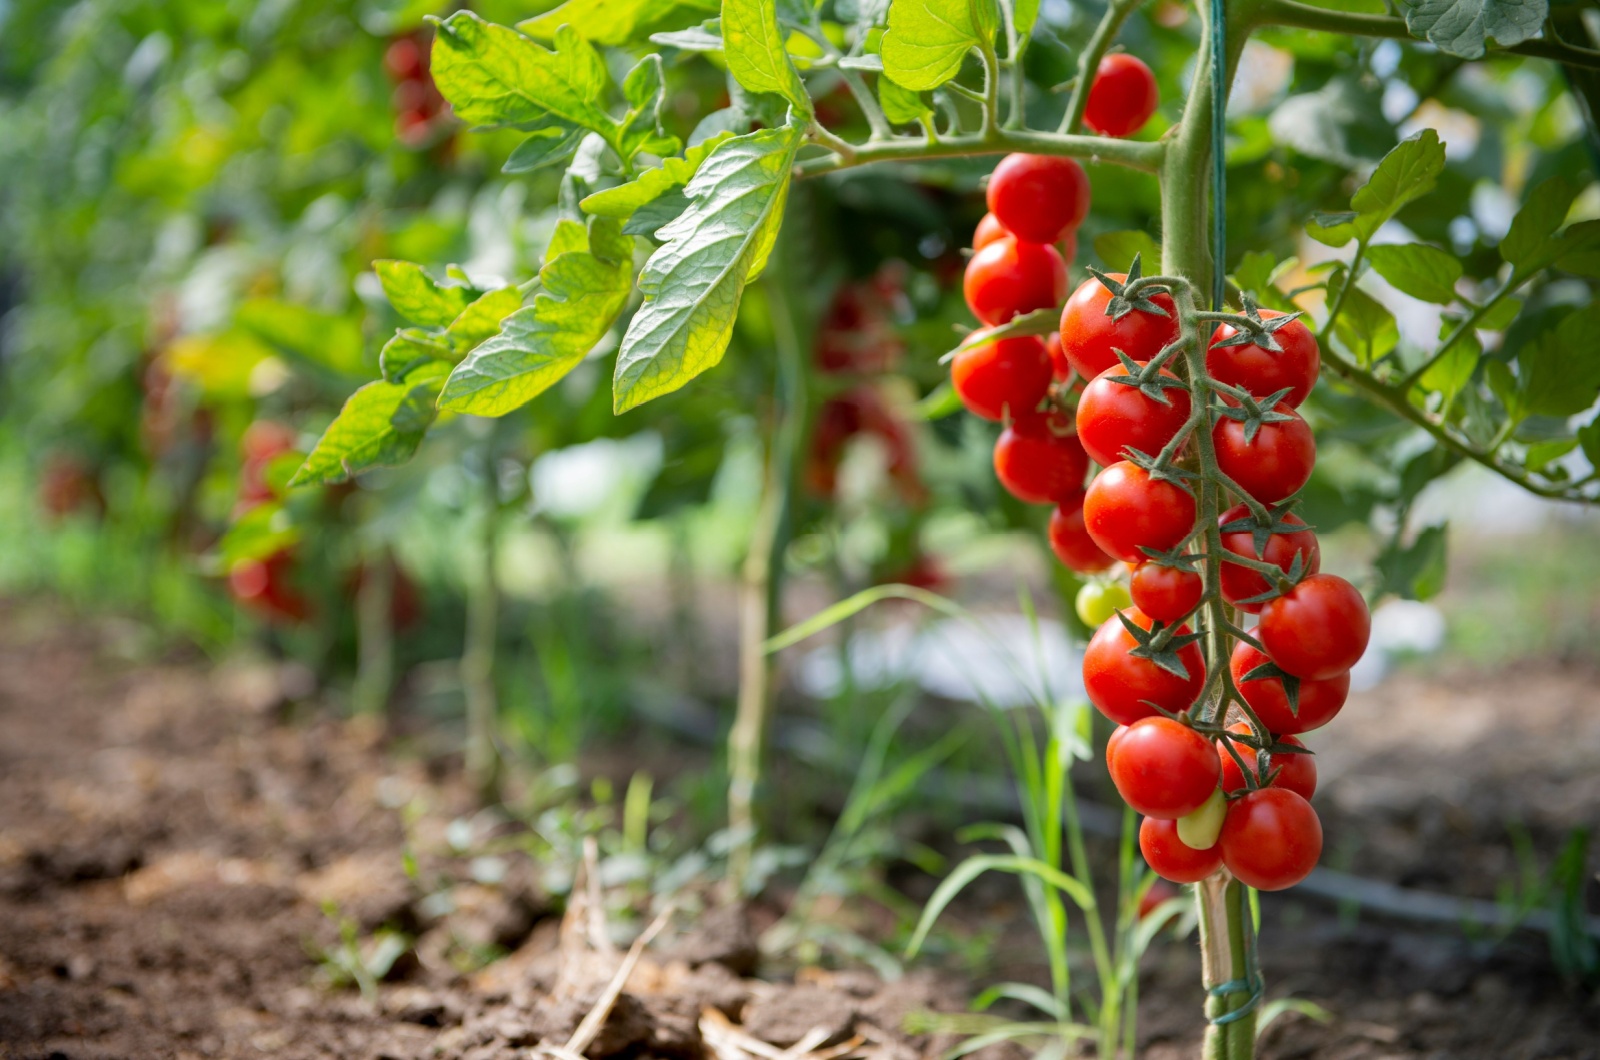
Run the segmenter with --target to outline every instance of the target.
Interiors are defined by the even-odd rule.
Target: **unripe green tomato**
[[[1075,609],[1078,616],[1089,629],[1097,629],[1118,610],[1131,606],[1132,601],[1128,590],[1121,582],[1090,582],[1081,587],[1075,598]]]
[[[1178,820],[1176,828],[1179,840],[1192,850],[1208,850],[1216,844],[1226,816],[1227,805],[1222,791],[1219,786],[1201,807]]]

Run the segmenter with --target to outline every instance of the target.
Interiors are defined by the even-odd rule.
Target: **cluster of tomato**
[[[422,146],[430,140],[445,109],[445,102],[429,74],[429,50],[426,35],[420,31],[395,38],[389,45],[384,55],[384,66],[394,85],[392,103],[395,114],[395,134],[401,142],[412,147]]]
[[[228,583],[231,594],[243,606],[272,621],[295,623],[310,619],[313,609],[310,601],[295,585],[296,562],[292,549],[282,548],[264,557],[242,559],[232,564],[228,572]],[[283,424],[269,420],[257,420],[248,426],[241,440],[242,456],[238,498],[234,513],[235,520],[277,496],[267,476],[268,467],[276,458],[293,450],[295,442],[294,432]]]
[[[1139,834],[1144,857],[1157,874],[1175,882],[1197,882],[1223,869],[1259,889],[1282,889],[1305,878],[1321,855],[1321,826],[1308,801],[1315,789],[1316,765],[1296,736],[1326,724],[1345,703],[1350,669],[1364,652],[1371,626],[1365,602],[1349,581],[1319,572],[1320,551],[1314,531],[1289,510],[1316,460],[1313,434],[1296,410],[1316,382],[1320,360],[1314,335],[1296,317],[1262,311],[1243,332],[1225,323],[1213,334],[1204,363],[1222,398],[1208,429],[1217,470],[1240,502],[1220,515],[1220,596],[1228,606],[1259,620],[1227,660],[1235,687],[1268,734],[1263,740],[1246,721],[1220,731],[1188,717],[1209,682],[1198,636],[1189,628],[1204,598],[1196,495],[1181,471],[1192,408],[1190,387],[1172,371],[1144,367],[1179,338],[1178,312],[1170,292],[1133,288],[1128,274],[1096,275],[1067,295],[1066,263],[1089,205],[1089,184],[1072,160],[1012,154],[997,166],[986,193],[990,212],[978,226],[963,288],[971,311],[988,327],[1065,303],[1055,335],[1003,337],[965,348],[952,360],[952,385],[970,412],[1005,424],[993,455],[998,479],[1024,502],[1054,505],[1048,539],[1059,560],[1081,575],[1097,576],[1079,610],[1097,629],[1085,653],[1084,680],[1090,701],[1117,725],[1106,753],[1112,778],[1124,800],[1146,817]],[[1153,78],[1143,115],[1128,110],[1130,98],[1145,107],[1136,58],[1110,56],[1119,84],[1131,87],[1112,96],[1100,92],[1107,66],[1091,91],[1086,116],[1097,131],[1126,135],[1154,110]],[[1126,588],[1107,573],[1121,562],[1129,574]],[[1085,488],[1091,461],[1100,468]]]
[[[1228,388],[1210,435],[1218,470],[1256,504],[1240,503],[1220,514],[1219,595],[1237,613],[1258,617],[1250,639],[1240,639],[1227,662],[1235,687],[1268,734],[1263,741],[1247,721],[1236,722],[1221,733],[1190,725],[1186,715],[1207,688],[1206,662],[1188,624],[1204,596],[1194,537],[1197,507],[1188,487],[1148,470],[1140,454],[1157,454],[1177,435],[1188,415],[1190,393],[1180,387],[1143,387],[1121,366],[1091,382],[1078,406],[1078,425],[1097,460],[1111,460],[1091,483],[1084,504],[1087,534],[1106,554],[1129,565],[1128,608],[1104,621],[1085,650],[1084,681],[1091,702],[1118,725],[1106,752],[1113,783],[1130,806],[1147,816],[1140,829],[1141,852],[1154,871],[1173,882],[1197,882],[1224,867],[1249,886],[1271,891],[1296,884],[1314,868],[1322,847],[1321,825],[1309,802],[1316,785],[1316,765],[1297,736],[1327,724],[1345,703],[1352,668],[1366,649],[1371,623],[1360,591],[1338,576],[1320,573],[1320,548],[1313,530],[1287,509],[1310,475],[1315,453],[1311,432],[1296,410],[1315,382],[1320,362],[1314,337],[1298,319],[1266,312],[1261,333],[1221,325],[1206,353],[1207,374]],[[1162,348],[1155,344],[1120,347],[1133,361],[1146,361]],[[1164,318],[1135,309],[1128,317]]]

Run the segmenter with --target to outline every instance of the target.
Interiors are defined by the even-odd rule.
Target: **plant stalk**
[[[495,464],[494,428],[481,447],[483,482],[482,522],[476,556],[480,567],[469,576],[463,653],[460,660],[460,672],[466,708],[467,736],[464,767],[481,800],[487,804],[498,800],[501,763],[496,741],[497,699],[494,676],[499,606],[496,560],[498,537],[499,496]]]
[[[357,673],[352,691],[352,710],[357,716],[379,717],[386,711],[392,686],[394,646],[393,623],[394,568],[386,551],[379,549],[362,567],[357,588],[356,608],[358,651]]]

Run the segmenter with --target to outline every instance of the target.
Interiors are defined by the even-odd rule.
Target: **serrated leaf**
[[[686,185],[699,167],[715,148],[733,135],[727,132],[720,132],[700,144],[686,150],[682,156],[665,159],[661,166],[646,170],[631,182],[589,195],[580,202],[581,209],[593,215],[616,218],[627,218],[636,210],[671,190]]]
[[[573,245],[569,234],[563,252],[547,258],[540,272],[541,287],[532,304],[505,317],[496,335],[477,346],[452,372],[439,399],[440,408],[483,416],[501,416],[527,403],[565,376],[599,343],[629,299],[632,277],[632,240],[622,234],[616,219],[596,219],[586,234],[583,225],[571,220],[560,221],[558,229],[575,230],[582,247]]]
[[[587,133],[584,129],[554,117],[548,117],[527,138],[513,150],[502,167],[502,172],[513,174],[531,172],[547,166],[563,163],[575,153]]]
[[[1147,232],[1136,230],[1104,232],[1093,239],[1093,247],[1096,254],[1111,268],[1124,272],[1136,256],[1146,262],[1161,262],[1161,252],[1158,244]]]
[[[1542,473],[1553,463],[1577,448],[1579,444],[1578,438],[1572,437],[1538,443],[1528,446],[1523,463],[1530,472]]]
[[[958,74],[968,51],[976,47],[992,46],[998,21],[994,0],[891,0],[888,16],[888,28],[882,40],[881,52],[886,76],[904,88],[914,91],[929,91],[942,85]]]
[[[1380,303],[1358,288],[1352,288],[1345,299],[1343,310],[1334,325],[1335,336],[1346,350],[1363,366],[1370,365],[1393,350],[1399,342],[1398,326],[1392,314]]]
[[[902,87],[886,77],[878,77],[876,86],[879,102],[886,118],[890,123],[900,125],[918,123],[934,114],[922,94]]]
[[[652,154],[671,155],[682,145],[675,139],[667,137],[660,125],[660,111],[665,99],[665,79],[661,57],[653,53],[641,59],[624,78],[623,91],[631,109],[622,123],[622,130],[618,140],[622,155],[631,161],[641,150]]]
[[[1019,41],[1025,43],[1038,19],[1041,5],[1040,0],[1010,0],[1015,35]]]
[[[658,242],[658,231],[678,218],[689,207],[689,200],[680,188],[673,188],[634,211],[623,226],[623,233],[629,235],[642,235]]]
[[[1396,288],[1406,294],[1430,303],[1447,305],[1457,300],[1455,285],[1462,275],[1462,265],[1452,254],[1427,244],[1377,245],[1368,248],[1368,259],[1375,271]]]
[[[412,457],[431,420],[430,410],[444,381],[447,365],[436,364],[417,368],[413,378],[400,385],[381,380],[365,385],[352,394],[289,483],[291,486],[345,481],[352,475],[375,467],[399,465]]]
[[[1367,183],[1355,192],[1351,201],[1353,217],[1341,214],[1333,224],[1314,222],[1308,226],[1308,234],[1329,246],[1343,246],[1353,238],[1366,242],[1385,223],[1391,219],[1406,205],[1433,189],[1445,163],[1444,147],[1435,130],[1425,129],[1403,141],[1385,156]]]
[[[1521,406],[1528,414],[1567,417],[1587,410],[1600,394],[1600,343],[1595,340],[1600,333],[1600,301],[1564,317],[1556,327],[1546,331],[1517,354]]]
[[[1491,38],[1502,47],[1512,47],[1536,36],[1548,14],[1547,0],[1418,0],[1405,6],[1406,24],[1413,36],[1427,40],[1448,54],[1468,59],[1482,58],[1487,42]]]
[[[1427,527],[1418,533],[1410,545],[1403,546],[1392,541],[1375,560],[1374,565],[1380,577],[1380,594],[1392,592],[1404,599],[1426,600],[1436,595],[1443,587],[1446,573],[1447,529],[1443,524]]]
[[[1427,368],[1418,381],[1425,389],[1441,393],[1446,404],[1450,403],[1473,376],[1481,351],[1476,341],[1470,336],[1463,336],[1445,355]]]
[[[397,260],[378,260],[372,264],[388,300],[399,316],[414,324],[443,327],[455,319],[470,302],[476,293],[471,288],[457,284],[438,285],[420,264]]]
[[[720,361],[728,343],[744,286],[762,270],[780,227],[796,154],[804,137],[803,126],[789,125],[729,139],[716,146],[684,188],[691,206],[657,234],[666,242],[648,260],[638,282],[646,300],[630,322],[617,358],[614,386],[614,409],[618,414],[677,388]]]
[[[809,118],[812,113],[811,101],[787,53],[786,46],[787,34],[779,27],[775,5],[769,0],[722,0],[721,21],[724,54],[729,71],[738,83],[749,92],[776,94],[787,100],[799,115]]]
[[[640,40],[654,33],[680,27],[704,18],[706,13],[718,10],[715,0],[689,0],[685,2],[665,2],[661,0],[568,0],[545,13],[516,24],[519,30],[533,39],[551,40],[562,25],[571,25],[588,41],[601,46],[617,46]]]
[[[1522,307],[1522,301],[1516,297],[1506,296],[1496,303],[1479,321],[1476,329],[1487,331],[1502,331],[1509,327],[1519,314]]]
[[[496,333],[501,320],[521,305],[522,295],[516,287],[506,287],[484,293],[473,301],[445,328],[400,328],[385,345],[380,355],[380,367],[384,380],[395,384],[406,379],[421,366],[439,362],[446,368],[458,361],[476,345]]]
[[[439,90],[450,103],[457,117],[471,125],[485,127],[541,121],[551,115],[610,138],[616,134],[616,123],[604,109],[603,96],[609,79],[599,53],[570,26],[561,27],[554,36],[555,50],[550,50],[511,29],[487,22],[469,11],[459,11],[438,23],[429,70]]]
[[[1484,364],[1484,375],[1491,391],[1506,409],[1507,416],[1514,424],[1519,423],[1527,416],[1522,407],[1516,379],[1506,362],[1491,359]]]
[[[1557,234],[1581,188],[1563,175],[1546,179],[1529,191],[1527,200],[1514,218],[1499,247],[1501,256],[1520,271],[1529,272],[1542,267],[1559,256]]]

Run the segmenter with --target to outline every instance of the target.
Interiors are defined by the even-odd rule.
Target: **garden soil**
[[[755,931],[776,914],[771,908],[680,914],[644,952],[609,1009],[601,1004],[623,958],[594,907],[575,899],[562,911],[545,895],[546,869],[520,857],[448,857],[467,827],[474,841],[516,847],[513,822],[479,816],[449,759],[409,751],[365,724],[335,721],[305,701],[307,680],[292,668],[180,659],[127,662],[127,632],[112,622],[69,621],[43,604],[0,604],[0,1059],[176,1057],[515,1058],[566,1045],[598,1003],[607,1014],[581,1051],[592,1060],[621,1055],[756,1060],[937,1057],[955,1041],[906,1033],[908,1013],[960,1010],[981,985],[925,970],[888,984],[860,971],[806,971],[782,981],[755,977]],[[1404,676],[1353,703],[1320,750],[1331,863],[1403,886],[1488,897],[1519,873],[1507,828],[1523,830],[1535,850],[1552,851],[1572,826],[1600,823],[1600,674],[1532,666],[1515,672],[1444,679]],[[1385,922],[1368,912],[1290,893],[1263,900],[1268,998],[1294,995],[1327,1008],[1329,1022],[1288,1014],[1265,1033],[1262,1056],[1273,1058],[1600,1058],[1600,1001],[1557,976],[1543,935],[1518,932],[1494,945],[1456,929]],[[1153,1060],[1198,1055],[1200,993],[1193,939],[1156,945],[1141,984],[1140,1054]],[[371,955],[387,926],[417,941],[365,995],[330,973],[343,928]],[[994,942],[996,975],[1036,979],[1024,926],[1014,921]],[[975,928],[1017,915],[1016,901],[980,889],[958,914]]]

